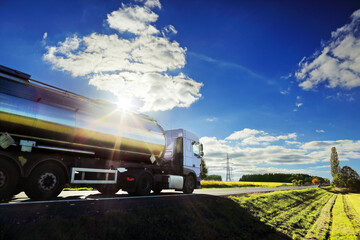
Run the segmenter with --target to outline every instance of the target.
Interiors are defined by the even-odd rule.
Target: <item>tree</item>
[[[201,170],[200,177],[201,179],[205,179],[208,175],[207,176],[208,172],[208,169],[203,158],[201,158]]]
[[[360,191],[360,177],[358,173],[350,167],[349,166],[345,166],[341,169],[340,174],[343,176],[344,180],[344,187],[346,187],[354,191]]]
[[[337,148],[333,147],[331,149],[331,157],[330,161],[331,165],[331,173],[334,178],[336,174],[340,172],[340,168],[339,164],[338,155],[336,151],[336,149]]]
[[[334,177],[332,182],[332,186],[337,187],[341,187],[339,188],[345,187],[346,183],[346,181],[344,177],[341,173],[336,173]]]
[[[292,183],[294,186],[297,185],[297,181],[298,182],[295,178],[294,180],[293,178]]]
[[[312,184],[314,184],[315,185],[320,183],[318,179],[316,178],[312,180]]]
[[[207,180],[222,181],[222,179],[221,175],[209,175],[204,179]]]

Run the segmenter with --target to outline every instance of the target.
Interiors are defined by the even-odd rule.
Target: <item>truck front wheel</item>
[[[25,187],[25,192],[28,197],[34,200],[47,200],[52,199],[57,197],[62,190],[64,186],[65,182],[65,174],[62,168],[58,164],[54,163],[45,163],[35,168],[35,170],[31,173],[26,182]]]
[[[151,190],[152,190],[153,186],[153,179],[151,175],[147,173],[142,173],[144,174],[140,175],[137,181],[136,190],[137,195],[143,196],[144,195],[149,195]]]
[[[186,194],[190,194],[194,191],[195,187],[195,180],[193,176],[191,175],[189,175],[185,177],[184,185],[183,188],[183,192]]]
[[[11,163],[8,161],[0,159],[0,201],[8,200],[12,197],[15,192],[19,179],[19,175],[17,170],[15,166]]]

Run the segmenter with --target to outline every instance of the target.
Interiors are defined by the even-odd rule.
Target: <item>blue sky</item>
[[[211,174],[221,174],[225,179],[225,156],[229,153],[233,170],[233,180],[237,180],[242,174],[270,172],[301,172],[331,178],[329,171],[330,148],[336,145],[342,166],[348,165],[360,173],[360,110],[360,20],[360,1],[285,1],[162,1],[155,0],[119,1],[0,1],[0,64],[31,74],[33,78],[93,98],[100,98],[112,101],[131,102],[133,108],[151,115],[166,129],[185,128],[197,134],[205,145],[205,158]]]

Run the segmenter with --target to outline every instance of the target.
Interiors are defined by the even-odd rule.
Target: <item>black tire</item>
[[[59,195],[63,188],[65,183],[65,174],[63,170],[59,164],[55,163],[45,163],[37,167],[32,171],[25,184],[24,189],[27,196],[33,200],[47,200],[56,198]]]
[[[23,190],[23,185],[22,180],[19,180],[19,181],[15,190],[14,195],[16,195],[22,192]]]
[[[194,191],[195,187],[195,178],[191,175],[189,175],[185,177],[185,179],[183,189],[183,193],[187,194],[191,194]]]
[[[101,193],[105,195],[115,195],[120,189],[120,185],[118,184],[102,184],[104,185],[96,186],[96,189]]]
[[[147,173],[142,173],[144,174],[140,175],[137,181],[136,188],[136,194],[140,196],[149,195],[151,190],[152,190],[153,186],[153,179],[151,175]]]
[[[19,181],[19,174],[16,167],[11,162],[1,159],[0,160],[0,201],[6,201],[11,199],[14,194]]]
[[[127,191],[128,195],[132,196],[136,196],[136,191]]]
[[[161,186],[157,185],[156,185],[153,190],[154,194],[158,195],[159,194],[160,194],[162,190],[163,190]]]

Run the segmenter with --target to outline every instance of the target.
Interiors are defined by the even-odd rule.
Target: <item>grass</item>
[[[81,187],[75,188],[67,187],[62,189],[64,190],[62,191],[91,191],[96,189],[89,187]]]
[[[358,239],[356,235],[356,233],[350,221],[345,212],[344,205],[344,200],[345,196],[343,195],[339,195],[335,203],[333,210],[333,222],[331,231],[330,235],[330,239],[338,240],[343,239],[354,239],[354,240]]]
[[[235,182],[212,181],[208,180],[202,180],[201,183],[202,188],[241,188],[260,187],[275,187],[283,185],[292,185],[291,183],[287,183],[269,182],[247,182],[243,181]]]
[[[322,209],[318,218],[313,226],[307,234],[305,238],[306,239],[315,239],[324,240],[328,238],[330,232],[332,221],[332,209],[334,204],[337,197],[337,196],[338,195],[334,194],[333,195]]]
[[[315,222],[320,212],[320,210],[327,202],[331,198],[332,194],[325,190],[316,188],[316,189],[297,190],[277,192],[247,197],[230,197],[241,206],[245,207],[256,217],[261,221],[283,233],[295,239],[300,238],[304,238],[314,222]]]
[[[240,188],[261,187],[275,187],[283,185],[292,185],[291,183],[287,183],[269,182],[230,182],[214,181],[210,181],[202,180],[201,183],[202,188]],[[88,191],[95,190],[94,188],[88,187],[69,187],[64,187],[63,191]]]
[[[346,194],[345,192],[328,188],[319,188],[300,190],[285,191],[238,197],[229,197],[247,210],[260,221],[294,239],[360,239],[360,194]]]
[[[344,206],[345,212],[347,216],[352,224],[354,229],[360,229],[360,194],[348,194],[344,196]],[[356,234],[359,239],[360,239],[360,231],[357,231]]]

